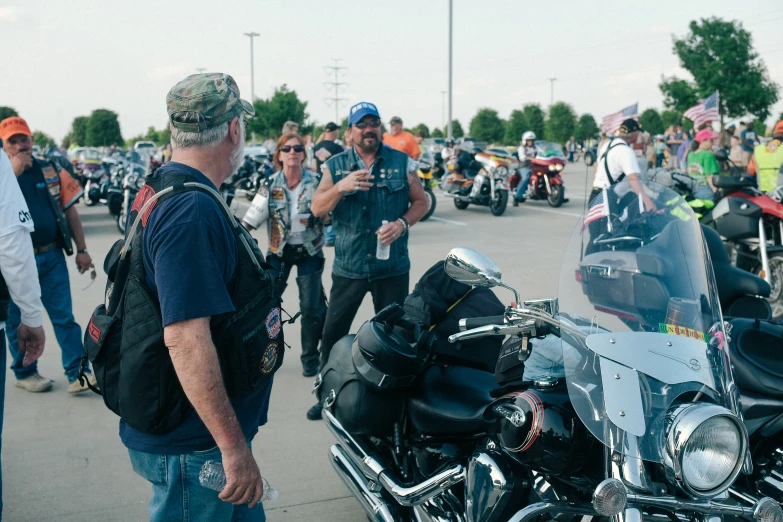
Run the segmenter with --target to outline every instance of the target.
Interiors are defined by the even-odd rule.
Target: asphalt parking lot
[[[78,521],[82,522],[146,520],[151,486],[132,471],[127,452],[118,437],[118,420],[92,392],[70,397],[52,328],[46,320],[47,348],[39,364],[41,375],[57,380],[52,392],[34,395],[15,387],[13,374],[8,370],[6,389],[2,465],[5,521]],[[506,281],[520,289],[523,298],[556,296],[561,257],[571,232],[584,209],[586,180],[592,177],[583,163],[567,166],[564,176],[569,202],[555,210],[542,201],[526,202],[497,218],[486,208],[472,206],[462,212],[437,190],[438,205],[433,218],[412,228],[410,242],[412,285],[433,263],[443,259],[451,248],[458,246],[470,247],[484,253],[500,267]],[[307,421],[304,413],[315,402],[310,392],[312,380],[302,377],[299,361],[299,323],[287,328],[286,336],[291,348],[276,377],[268,423],[254,440],[253,450],[263,474],[280,493],[277,501],[266,505],[268,520],[273,522],[311,520],[342,522],[367,520],[361,510],[333,471],[326,454],[333,439],[323,423]],[[121,235],[105,207],[89,207],[79,204],[89,249],[99,270],[97,280],[87,288],[89,277],[79,275],[72,260],[68,258],[76,319],[84,328],[94,307],[102,302],[106,278],[101,269],[105,253]],[[284,308],[293,313],[297,308],[296,285],[290,285],[284,297]],[[373,314],[369,296],[359,311],[352,330]],[[330,266],[335,252],[327,248],[327,267],[324,282],[328,294],[331,283]],[[503,302],[513,301],[512,293],[500,290],[499,296]],[[267,247],[266,233],[256,234],[263,249]]]

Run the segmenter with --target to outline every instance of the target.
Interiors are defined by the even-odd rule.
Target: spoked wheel
[[[428,205],[428,210],[426,214],[422,217],[420,221],[424,221],[431,217],[435,210],[436,206],[436,198],[432,190],[429,186],[425,186],[424,188],[427,199]]]
[[[768,300],[772,309],[772,319],[783,319],[783,252],[776,252],[769,255],[770,282],[771,292]],[[762,266],[759,264],[754,272],[761,277]]]
[[[547,199],[549,205],[556,208],[561,206],[564,201],[564,187],[561,185],[551,185],[551,189]]]
[[[490,204],[490,209],[493,215],[498,216],[502,215],[506,209],[508,201],[509,194],[507,190],[499,190],[495,191],[494,197]]]
[[[468,208],[469,204],[469,202],[465,200],[455,198],[454,201],[455,207],[460,210],[463,210]]]

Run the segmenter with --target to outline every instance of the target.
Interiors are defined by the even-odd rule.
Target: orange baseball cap
[[[779,121],[778,121],[774,128],[773,132],[773,136],[779,136],[783,135],[783,120]]]
[[[22,134],[28,136],[33,136],[26,121],[22,118],[14,116],[15,117],[10,117],[0,121],[0,139],[6,140],[12,136],[19,134]]]

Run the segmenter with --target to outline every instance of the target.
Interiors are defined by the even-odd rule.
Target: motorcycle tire
[[[464,200],[458,199],[454,199],[454,203],[456,208],[460,210],[463,210],[468,208],[469,204],[469,202]]]
[[[497,190],[494,198],[490,203],[490,210],[494,216],[501,216],[505,212],[508,202],[509,194],[507,190]]]
[[[783,320],[783,252],[774,252],[769,254],[768,259],[770,270],[770,282],[771,290],[770,295],[767,299],[772,310],[772,320]],[[761,278],[762,267],[760,262],[750,271]]]
[[[424,188],[428,203],[428,210],[426,214],[419,221],[424,221],[431,217],[435,211],[437,202],[435,195],[430,187],[425,186]]]
[[[125,235],[126,229],[126,221],[127,221],[126,217],[125,212],[121,212],[117,217],[116,219],[117,221],[117,225],[118,229],[121,234]]]
[[[565,198],[564,191],[564,187],[561,185],[552,185],[550,194],[548,196],[547,200],[550,206],[555,208],[560,207],[563,203]]]
[[[586,153],[584,156],[584,161],[586,165],[586,166],[590,166],[594,165],[595,159],[592,153]]]

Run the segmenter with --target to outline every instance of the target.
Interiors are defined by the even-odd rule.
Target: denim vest
[[[270,213],[268,222],[269,244],[269,252],[282,257],[284,248],[287,243],[291,226],[287,199],[285,191],[286,183],[285,175],[281,171],[271,176],[268,184],[269,192],[269,209]],[[303,245],[311,256],[317,255],[323,249],[324,241],[323,220],[311,217],[310,222],[303,233]],[[320,181],[320,177],[304,169],[301,182],[302,186],[298,201],[298,214],[311,214],[311,203]]]
[[[388,261],[376,259],[377,237],[376,232],[382,225],[383,220],[392,222],[402,217],[409,207],[408,155],[385,146],[381,146],[371,170],[373,186],[369,191],[357,191],[345,194],[332,212],[332,221],[336,236],[335,248],[336,254],[332,273],[345,278],[374,280],[405,274],[411,269],[408,254],[408,233],[392,243]],[[335,184],[353,171],[367,168],[356,151],[351,149],[329,159],[326,163]]]

